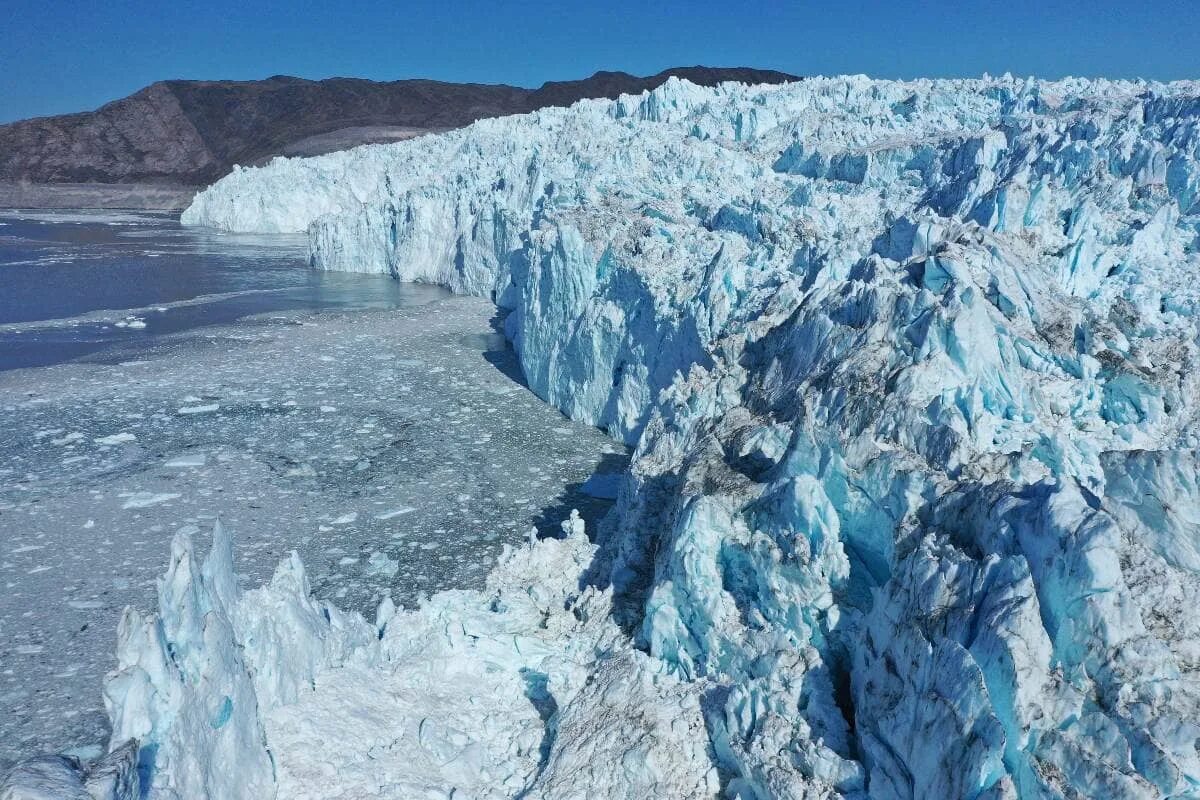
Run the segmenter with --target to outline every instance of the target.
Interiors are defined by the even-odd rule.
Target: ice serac
[[[1197,319],[1200,265],[1200,84],[1004,79],[886,82],[851,76],[777,86],[700,88],[674,79],[653,92],[480,123],[444,136],[238,172],[200,195],[184,220],[241,230],[307,230],[316,267],[385,272],[495,299],[532,388],[564,411],[636,445],[635,458],[586,576],[652,668],[673,674],[678,685],[655,684],[655,702],[699,692],[705,750],[727,797],[1177,798],[1200,795],[1200,500],[1197,493]],[[587,735],[559,706],[547,766]],[[625,726],[653,725],[645,700]],[[553,688],[560,675],[550,662],[536,668]],[[634,698],[646,683],[622,682]]]
[[[302,564],[294,554],[283,562],[270,584],[252,592],[238,593],[227,536],[218,525],[210,554],[198,570],[191,539],[177,538],[170,570],[160,586],[159,612],[137,625],[122,625],[119,669],[109,676],[106,692],[117,738],[131,733],[141,741],[140,770],[151,798],[236,798],[588,797],[596,786],[610,787],[613,798],[712,796],[720,783],[710,761],[699,686],[677,679],[660,663],[634,648],[608,614],[612,594],[580,587],[579,578],[596,552],[576,515],[564,523],[564,537],[505,552],[483,591],[444,591],[413,611],[399,611],[385,600],[374,624],[318,603],[310,595]]]

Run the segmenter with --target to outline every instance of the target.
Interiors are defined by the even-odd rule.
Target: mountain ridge
[[[235,164],[256,164],[280,154],[312,155],[318,153],[288,148],[307,139],[321,142],[315,147],[334,149],[460,127],[481,118],[528,112],[550,105],[568,105],[585,97],[614,97],[657,87],[672,74],[706,86],[729,80],[753,83],[779,83],[799,78],[779,71],[695,66],[671,68],[645,78],[622,72],[599,71],[581,80],[549,81],[534,89],[499,84],[457,83],[418,78],[385,82],[341,77],[313,80],[277,74],[262,80],[162,80],[91,111],[29,119],[0,125],[0,182],[27,187],[109,185],[204,186],[227,174]]]

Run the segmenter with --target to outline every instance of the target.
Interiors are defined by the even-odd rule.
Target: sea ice
[[[488,330],[495,307],[477,298],[441,296],[432,304],[387,313],[289,314],[268,324],[207,326],[123,369],[121,382],[91,364],[65,364],[29,372],[0,372],[0,406],[9,406],[0,475],[0,540],[0,607],[0,778],[20,757],[106,740],[110,729],[99,688],[111,663],[112,639],[123,605],[152,608],[155,580],[177,529],[198,534],[219,513],[239,530],[239,565],[248,586],[269,578],[283,548],[296,548],[305,559],[315,596],[353,611],[372,611],[385,592],[402,606],[447,587],[478,588],[504,542],[521,542],[529,525],[556,532],[559,520],[542,512],[568,502],[595,520],[609,505],[580,494],[577,486],[603,462],[607,471],[621,470],[627,461],[600,432],[575,424],[567,441],[541,436],[545,427],[565,424],[560,415],[514,381],[516,356],[510,349],[481,352],[475,340]],[[421,367],[396,367],[421,415],[379,388],[379,356],[420,358]],[[168,502],[123,509],[134,492],[181,495]],[[320,415],[315,392],[338,392],[339,414]],[[367,559],[377,550],[399,565],[394,574],[371,570]],[[91,440],[121,431],[137,436],[130,444],[104,447]],[[514,387],[502,414],[492,411],[496,384]],[[178,415],[178,407],[220,403],[218,413]],[[354,525],[322,526],[321,519],[356,511]],[[455,498],[462,493],[474,498],[465,524]],[[532,480],[524,469],[531,462],[555,465]],[[337,361],[317,372],[317,355],[336,351]],[[256,331],[255,339],[230,344],[227,335]],[[533,493],[538,502],[514,504],[519,492]],[[404,509],[411,511],[382,521],[375,515]],[[444,367],[436,379],[425,378],[428,366]],[[440,549],[421,549],[430,539],[445,540]],[[35,655],[16,654],[17,647],[40,647]],[[350,568],[338,566],[341,557],[354,557]],[[38,404],[24,405],[36,388]],[[50,442],[76,432],[64,445]],[[450,413],[464,424],[446,425]]]
[[[136,436],[128,431],[119,433],[94,439],[95,443],[100,445],[107,446],[122,444],[132,442],[136,440]],[[69,436],[63,439],[69,441]]]
[[[142,491],[130,493],[121,507],[125,509],[135,509],[144,508],[168,502],[182,496],[178,493],[156,493]]]
[[[178,414],[205,414],[214,412],[219,409],[219,404],[213,403],[187,406],[180,407],[177,411]]]

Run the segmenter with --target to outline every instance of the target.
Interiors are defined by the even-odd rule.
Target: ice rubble
[[[580,587],[579,576],[595,552],[577,515],[564,524],[564,536],[504,553],[485,590],[441,592],[415,610],[399,610],[385,599],[373,623],[314,601],[298,557],[283,561],[268,586],[240,592],[233,571],[231,537],[218,522],[208,558],[199,563],[189,534],[176,537],[169,569],[159,585],[160,612],[146,619],[130,609],[120,625],[119,668],[107,679],[106,696],[117,739],[142,741],[141,775],[155,798],[225,798],[514,797],[588,797],[595,786],[612,786],[614,798],[710,796],[718,787],[717,771],[709,764],[699,684],[678,680],[660,663],[632,647],[608,613],[612,594]]]
[[[18,764],[6,777],[0,788],[0,800],[139,800],[141,796],[138,769],[139,746],[137,742],[131,740],[121,744],[86,766],[78,758],[68,755],[52,755],[35,757]]]
[[[850,76],[778,86],[701,88],[674,79],[651,93],[483,122],[441,136],[237,171],[197,197],[184,222],[250,231],[307,230],[316,267],[389,273],[495,299],[532,388],[565,412],[637,445],[633,466],[595,554],[577,534],[510,557],[484,594],[448,593],[375,629],[307,602],[298,564],[287,562],[272,586],[238,597],[222,569],[196,572],[185,544],[178,548],[158,624],[129,620],[122,630],[123,671],[109,687],[118,740],[139,737],[158,796],[201,797],[226,753],[241,752],[240,796],[288,796],[321,784],[354,796],[411,796],[426,788],[475,796],[1004,797],[1200,797],[1200,507],[1197,488],[1197,278],[1200,268],[1200,84],[1005,79],[885,82]],[[222,734],[227,697],[239,732]]]

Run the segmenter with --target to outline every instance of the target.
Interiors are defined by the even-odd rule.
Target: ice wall
[[[587,577],[612,597],[611,615],[679,685],[703,694],[704,745],[728,797],[1188,797],[1200,794],[1200,515],[1197,508],[1197,280],[1200,269],[1200,83],[1014,80],[883,82],[853,76],[780,86],[699,88],[675,79],[648,94],[488,121],[442,136],[238,172],[199,195],[184,221],[243,230],[308,230],[316,267],[384,272],[493,298],[511,312],[506,324],[532,388],[560,408],[638,446],[631,473]]]

